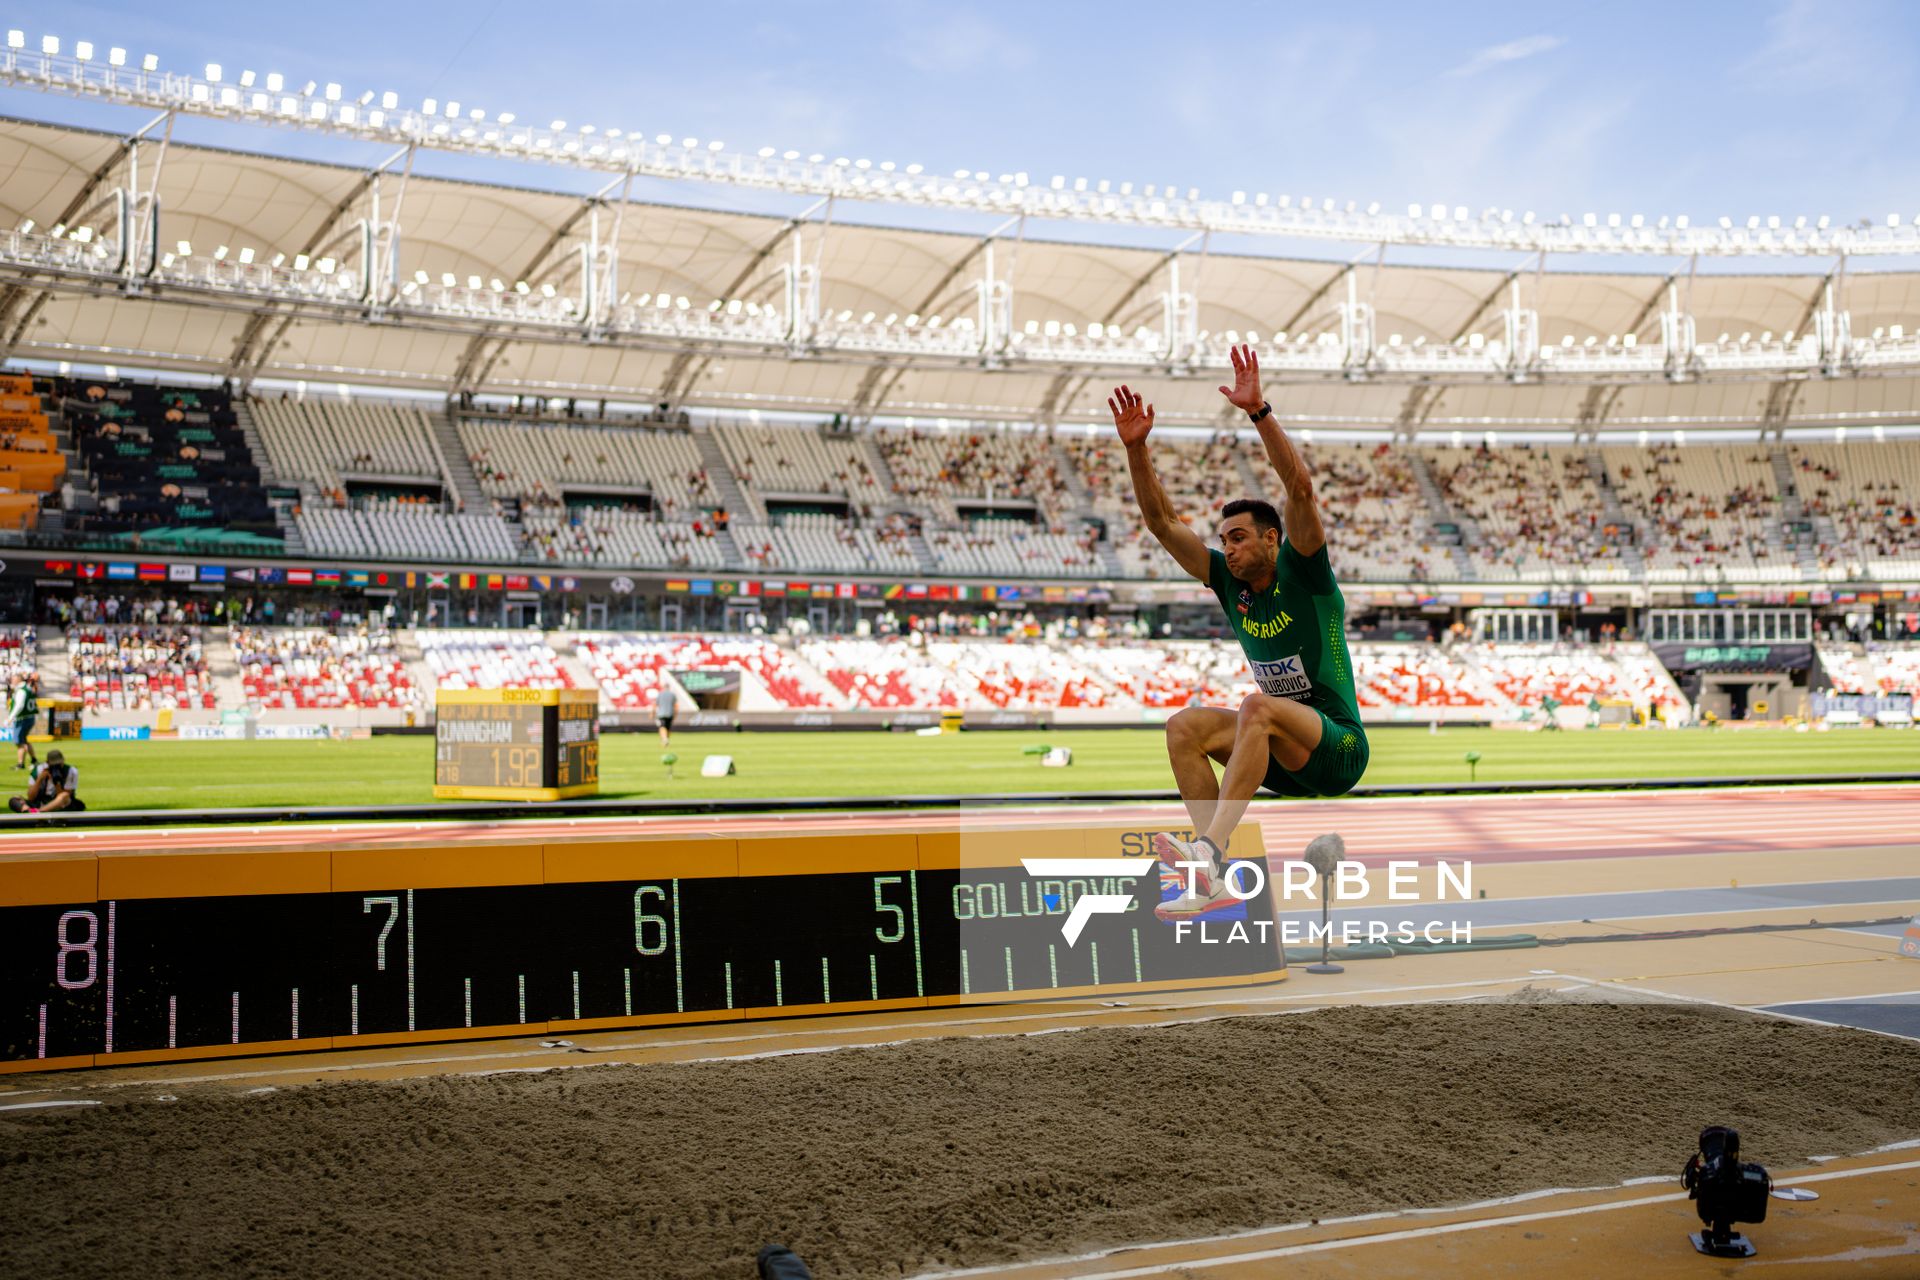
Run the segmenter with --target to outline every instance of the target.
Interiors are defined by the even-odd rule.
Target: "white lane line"
[[[0,1105],[0,1111],[10,1111],[75,1106],[102,1105],[98,1100],[60,1100],[40,1101]]]
[[[1345,1238],[1281,1246],[1270,1249],[1136,1267],[1123,1270],[1081,1273],[1074,1280],[1127,1280],[1334,1251],[1382,1243],[1399,1242],[1668,1203],[1683,1199],[1680,1192],[1617,1201],[1422,1227]],[[919,1273],[913,1280],[937,1280],[973,1276],[1016,1275],[1023,1270],[1095,1261],[1123,1250],[1113,1249],[1089,1255],[964,1270]],[[1317,1226],[1340,1226],[1376,1220],[1395,1215],[1375,1214],[1352,1218],[1325,1220],[1318,1224],[1290,1224],[1265,1231],[1181,1242],[1125,1246],[1129,1250],[1190,1247],[1245,1237],[1249,1234],[1274,1234]],[[1835,1180],[1920,1168],[1920,1160],[1795,1177],[1791,1185]],[[1426,1212],[1467,1212],[1508,1202],[1492,1201]],[[1639,1185],[1667,1179],[1639,1179],[1621,1186]]]
[[[1325,1006],[1350,997],[1521,984],[1534,980],[1523,976],[1465,981],[1378,987],[1336,992],[1308,992],[1255,995],[1259,988],[1243,989],[1249,994],[1177,1003],[1152,1002],[1111,1009],[1105,1012],[1059,1010],[881,1024],[870,1028],[806,1025],[787,1026],[775,1020],[763,1024],[766,1029],[747,1034],[629,1042],[587,1047],[585,1052],[596,1056],[639,1051],[750,1043],[772,1039],[843,1036],[865,1029],[888,1033],[903,1031],[1056,1020],[1070,1016],[1122,1019],[1138,1015],[1293,1002],[1319,1002]],[[330,1074],[552,1056],[554,1049],[504,1049],[499,1052],[447,1054],[425,1057],[330,1064],[307,1062],[276,1068],[195,1076],[95,1082],[70,1087],[106,1090],[224,1082],[313,1074]],[[1570,975],[1553,975],[1579,982],[1592,981]],[[456,1040],[451,1043],[472,1045],[477,1042]],[[860,1041],[848,1047],[858,1047],[871,1042]]]

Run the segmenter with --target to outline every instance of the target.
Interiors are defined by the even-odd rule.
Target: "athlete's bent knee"
[[[1196,708],[1188,707],[1175,712],[1165,723],[1169,743],[1186,748],[1200,749],[1203,745],[1205,734],[1204,726],[1205,716]]]
[[[1269,717],[1269,700],[1266,695],[1257,692],[1247,695],[1242,701],[1239,708],[1239,717],[1242,723],[1252,720],[1263,720]]]

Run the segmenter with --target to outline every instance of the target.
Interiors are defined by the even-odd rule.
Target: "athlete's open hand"
[[[1154,408],[1126,386],[1122,386],[1116,389],[1108,401],[1120,439],[1125,446],[1131,446],[1145,441],[1154,424]]]
[[[1251,346],[1243,344],[1229,349],[1235,374],[1234,387],[1221,386],[1219,390],[1233,405],[1250,414],[1257,412],[1265,402],[1261,388],[1257,357]]]

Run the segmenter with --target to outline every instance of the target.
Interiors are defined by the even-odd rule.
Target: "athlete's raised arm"
[[[1147,528],[1189,575],[1203,582],[1209,578],[1209,554],[1203,539],[1180,521],[1153,468],[1147,451],[1147,439],[1153,425],[1154,409],[1124,385],[1115,390],[1109,401],[1118,435],[1125,448],[1136,499]]]
[[[1256,425],[1269,459],[1281,480],[1286,496],[1282,515],[1287,542],[1301,555],[1309,557],[1325,545],[1326,539],[1307,466],[1285,433],[1275,421],[1261,391],[1257,357],[1250,345],[1230,349],[1236,379],[1233,387],[1218,388],[1229,401],[1249,415],[1259,415]]]

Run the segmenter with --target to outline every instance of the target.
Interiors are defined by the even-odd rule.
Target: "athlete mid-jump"
[[[1329,565],[1326,540],[1308,469],[1262,397],[1256,356],[1249,346],[1232,351],[1235,385],[1220,391],[1252,419],[1285,492],[1284,517],[1268,501],[1246,497],[1223,505],[1217,529],[1221,549],[1213,550],[1178,517],[1153,469],[1147,445],[1155,410],[1124,385],[1109,400],[1146,527],[1188,574],[1207,584],[1219,600],[1259,687],[1234,709],[1195,706],[1178,711],[1167,723],[1167,745],[1173,772],[1197,833],[1192,843],[1162,835],[1155,846],[1164,863],[1200,862],[1189,891],[1158,909],[1162,917],[1192,916],[1235,903],[1223,881],[1230,836],[1260,787],[1280,796],[1338,796],[1354,787],[1365,770],[1370,750],[1359,717],[1344,630],[1344,601]],[[1226,767],[1216,779],[1214,760]]]

